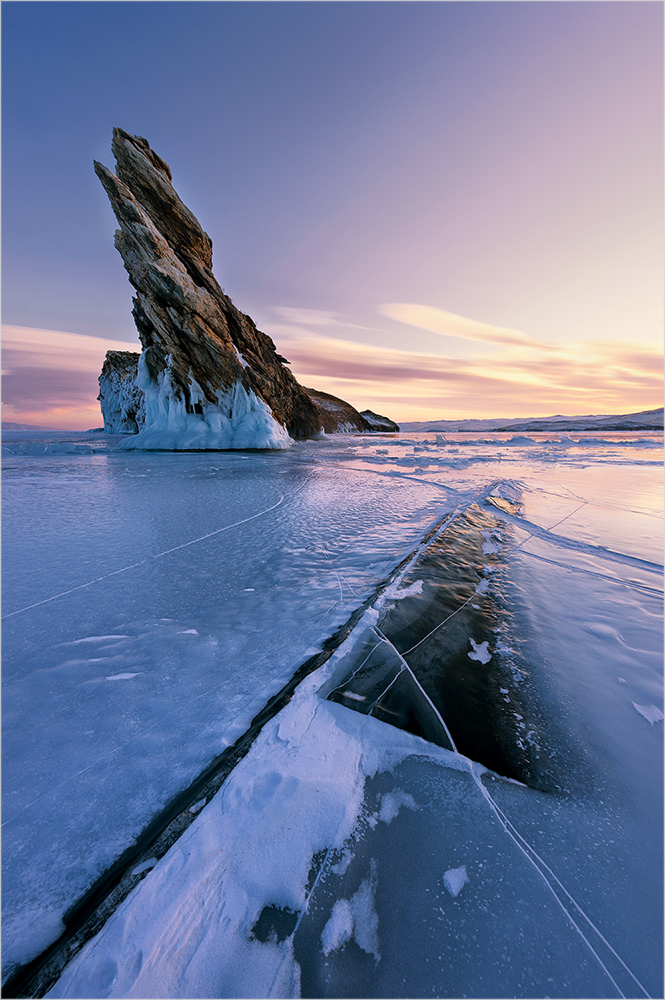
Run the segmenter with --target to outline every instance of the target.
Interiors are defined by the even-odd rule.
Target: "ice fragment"
[[[465,866],[454,869],[450,869],[445,872],[443,878],[444,884],[451,896],[456,897],[461,891],[463,887],[469,880]]]
[[[138,865],[133,869],[131,874],[134,875],[140,874],[153,868],[157,864],[158,858],[152,857],[147,859],[143,862]]]
[[[632,703],[637,712],[645,718],[652,725],[656,722],[663,721],[664,717],[662,711],[657,707],[653,705],[645,706],[639,705],[632,701]]]
[[[469,641],[473,647],[472,651],[468,653],[468,657],[473,660],[479,661],[480,663],[485,664],[491,660],[491,654],[488,648],[488,640],[481,643],[477,643],[470,636]]]

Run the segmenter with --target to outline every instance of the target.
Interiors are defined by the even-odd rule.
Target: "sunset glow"
[[[4,4],[3,9],[3,220],[4,420],[77,428],[100,425],[96,379],[108,344],[138,350],[131,314],[131,288],[112,240],[116,222],[90,164],[94,157],[109,165],[112,125],[145,137],[172,168],[174,187],[213,239],[215,277],[237,305],[270,335],[301,382],[400,420],[632,412],[662,405],[663,270],[663,101],[662,4],[644,2],[480,2],[470,3]],[[150,60],[171,67],[170,100]],[[122,51],[123,86],[117,84],[117,52]]]

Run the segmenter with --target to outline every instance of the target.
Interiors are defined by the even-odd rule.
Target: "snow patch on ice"
[[[489,652],[488,641],[485,641],[481,643],[477,643],[470,636],[469,641],[472,646],[472,651],[467,654],[469,658],[484,664],[488,663],[491,659],[492,654]]]
[[[664,720],[664,716],[662,711],[658,707],[653,705],[645,706],[632,702],[633,705],[637,712],[645,718],[652,725],[657,722]]]
[[[104,678],[108,681],[127,680],[139,676],[140,672],[136,673],[128,672],[107,676]]]
[[[484,531],[480,532],[485,540],[482,545],[482,553],[486,555],[491,554],[498,554],[500,551],[500,547],[501,535],[495,531]]]
[[[378,916],[374,907],[374,895],[377,883],[375,862],[372,862],[372,875],[367,879],[363,880],[357,892],[351,899],[351,908],[354,920],[355,939],[360,948],[368,954],[373,955],[377,964],[380,960],[378,933]]]
[[[353,916],[350,903],[347,899],[339,899],[334,904],[331,915],[322,932],[321,938],[323,954],[327,956],[332,952],[342,947],[352,937],[354,926]]]
[[[178,634],[192,634],[199,635],[198,630],[194,629],[190,629],[186,630],[183,630],[178,632]]]
[[[358,701],[366,701],[366,696],[350,691],[343,691],[344,696],[350,699]]]
[[[444,885],[452,897],[457,897],[466,883],[470,881],[465,866],[454,869],[450,869],[445,872],[443,877]]]
[[[384,794],[381,800],[381,804],[379,812],[379,820],[389,825],[397,815],[401,806],[417,811],[418,807],[412,795],[403,791],[402,789],[396,789],[391,792]]]
[[[354,857],[354,854],[349,849],[345,849],[340,859],[335,865],[331,866],[331,870],[334,874],[341,875],[345,874],[350,864]]]
[[[399,584],[397,583],[393,584],[386,589],[383,596],[389,599],[400,599],[422,593],[423,589],[423,580],[418,580],[403,589],[399,589]]]
[[[331,915],[323,930],[321,937],[323,954],[327,956],[344,945],[353,936],[361,949],[374,957],[376,964],[380,961],[378,930],[378,916],[374,907],[374,895],[376,887],[376,862],[372,859],[370,876],[362,881],[358,890],[350,900],[342,899],[335,901]]]

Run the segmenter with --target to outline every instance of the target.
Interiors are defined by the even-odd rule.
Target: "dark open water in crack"
[[[475,760],[497,773],[540,790],[562,794],[587,783],[580,740],[566,731],[563,712],[544,706],[539,691],[541,665],[529,634],[529,623],[520,609],[511,575],[510,553],[515,544],[510,526],[497,517],[491,506],[474,504],[456,518],[436,537],[403,579],[401,589],[418,591],[385,604],[376,628],[369,629],[355,650],[345,679],[329,694],[329,698]]]

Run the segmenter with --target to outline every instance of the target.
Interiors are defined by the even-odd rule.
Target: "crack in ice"
[[[97,583],[133,569],[179,550],[192,545],[260,517],[279,507],[286,499],[284,495],[280,495],[280,500],[275,504],[249,517],[225,526],[174,547],[144,558],[133,564],[121,568],[65,591],[25,607],[1,616],[2,620],[17,615],[91,586]],[[300,490],[294,492],[293,496]]]

